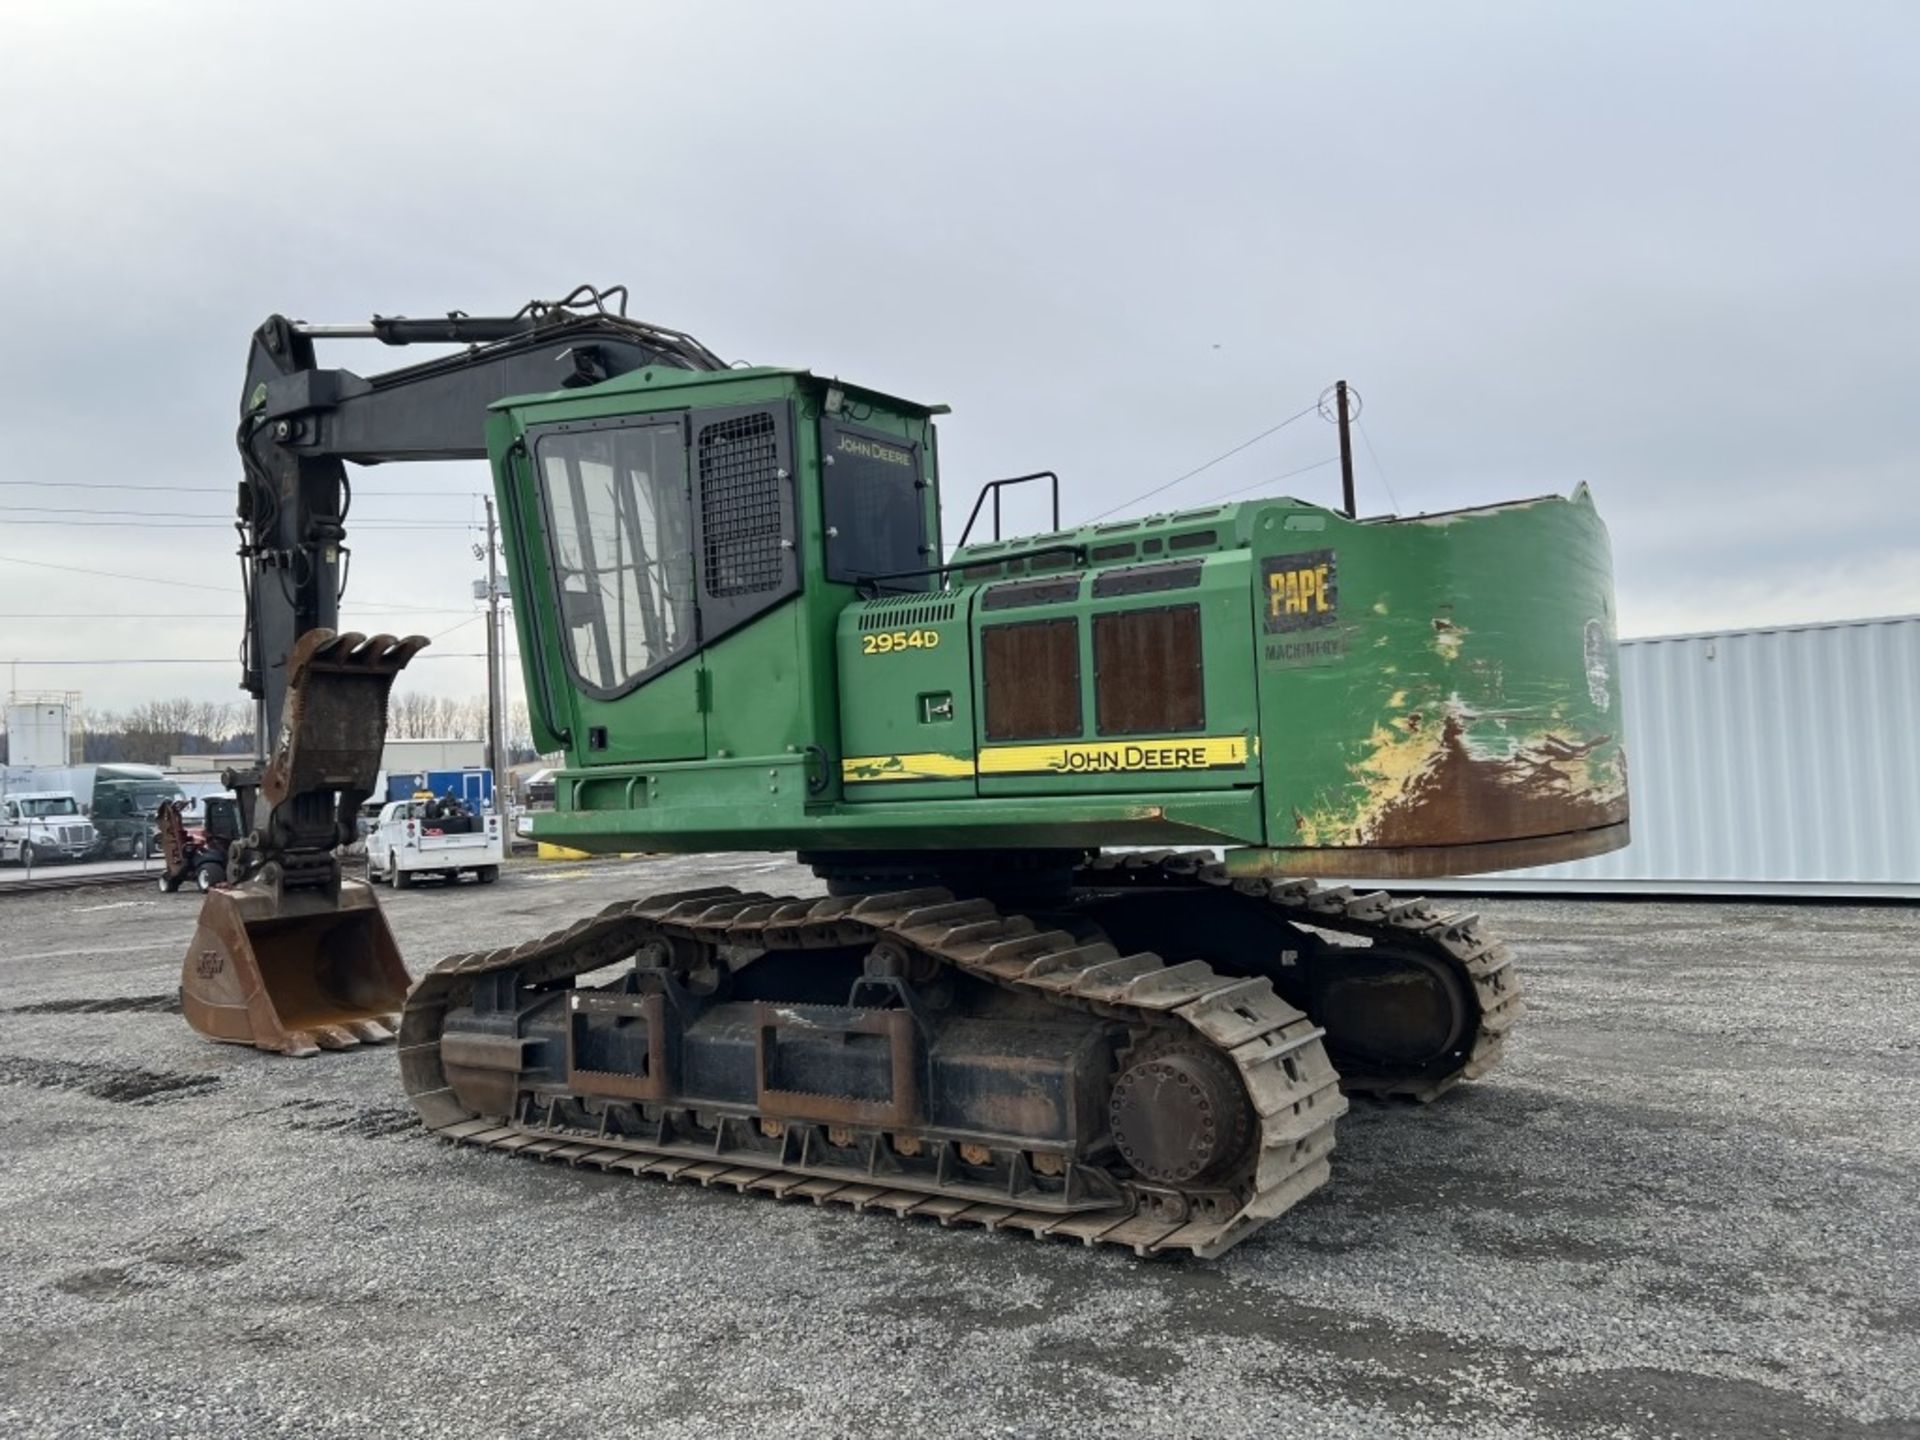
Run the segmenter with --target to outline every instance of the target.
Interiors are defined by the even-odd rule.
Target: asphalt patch
[[[105,998],[85,998],[47,1001],[10,1007],[6,1013],[27,1015],[48,1014],[180,1013],[179,995],[176,991],[157,995]]]
[[[292,1130],[314,1133],[346,1134],[368,1139],[377,1139],[407,1133],[423,1136],[427,1133],[413,1107],[402,1104],[353,1104],[327,1099],[297,1099],[279,1106],[284,1123]]]
[[[0,1055],[0,1084],[23,1085],[39,1088],[64,1090],[118,1103],[139,1104],[169,1100],[215,1088],[221,1083],[218,1077],[118,1067],[85,1062],[51,1061]]]

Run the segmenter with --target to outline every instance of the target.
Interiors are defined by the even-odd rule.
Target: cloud
[[[1910,324],[1920,298],[1920,191],[1904,183],[1920,102],[1908,72],[1920,11],[1718,4],[1557,9],[1504,5],[1307,12],[1249,4],[1208,14],[1127,5],[694,9],[587,4],[545,16],[431,0],[406,6],[339,3],[315,23],[255,5],[31,7],[9,20],[14,67],[0,110],[11,144],[0,269],[10,280],[0,351],[8,478],[206,488],[123,492],[0,486],[0,505],[63,503],[136,519],[191,510],[209,529],[29,526],[0,509],[0,552],[225,587],[236,576],[225,494],[246,336],[274,310],[326,321],[397,312],[506,310],[584,279],[632,284],[636,312],[693,331],[729,357],[804,364],[956,407],[942,432],[948,516],[962,515],[982,480],[1045,466],[1063,473],[1069,518],[1158,484],[1295,411],[1342,375],[1366,396],[1362,499],[1429,510],[1591,484],[1615,535],[1622,616],[1638,630],[1920,609],[1910,536],[1920,532],[1920,425]],[[469,610],[474,466],[372,471],[356,484],[356,519],[436,517],[447,531],[356,530],[353,592],[401,628],[443,630]],[[228,654],[238,623],[170,617],[239,603],[231,596],[0,566],[7,611],[128,613],[85,625],[0,619],[0,657]],[[1311,418],[1169,496],[1176,504],[1248,486],[1332,454],[1330,428]],[[72,678],[100,705],[140,699],[161,672],[101,666]],[[422,664],[419,682],[457,693],[479,688],[478,661]],[[225,699],[236,675],[218,666],[164,671],[175,687]],[[1337,481],[1319,469],[1282,488],[1330,502]],[[329,361],[375,369],[401,357],[338,346]]]

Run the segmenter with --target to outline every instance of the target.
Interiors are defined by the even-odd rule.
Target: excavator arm
[[[349,575],[346,528],[352,493],[346,465],[485,458],[484,428],[488,407],[502,398],[579,387],[659,364],[691,370],[722,370],[726,363],[688,335],[625,318],[625,287],[581,287],[559,302],[532,302],[510,317],[477,317],[455,312],[441,319],[376,318],[364,324],[327,326],[272,317],[252,335],[237,439],[244,471],[236,513],[248,606],[242,686],[264,707],[262,737],[279,729],[288,689],[287,659],[301,636],[314,629],[338,630],[338,605]],[[316,340],[369,339],[388,346],[462,345],[461,351],[370,376],[317,365]]]
[[[246,603],[241,685],[255,700],[261,755],[253,768],[225,772],[247,826],[228,854],[229,888],[209,893],[182,977],[183,1011],[197,1030],[221,1038],[296,1054],[387,1038],[407,985],[406,972],[368,883],[343,880],[336,847],[355,839],[355,815],[373,788],[382,758],[390,686],[426,639],[338,632],[339,606],[350,577],[347,522],[353,493],[346,465],[483,458],[486,410],[500,398],[579,387],[652,366],[717,371],[725,362],[688,335],[625,317],[626,289],[580,287],[559,301],[533,301],[509,317],[379,318],[357,325],[313,325],[273,315],[252,337],[237,439],[243,467],[236,518]],[[366,376],[317,364],[315,341],[342,339],[463,348],[411,365]]]

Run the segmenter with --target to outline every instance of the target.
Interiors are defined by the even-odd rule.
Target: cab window
[[[621,693],[693,648],[696,637],[692,519],[682,427],[676,422],[553,432],[540,438],[535,452],[558,586],[567,656],[577,679],[591,692],[605,697]]]

